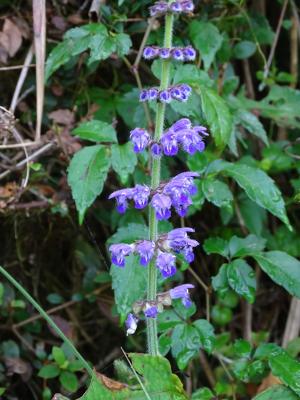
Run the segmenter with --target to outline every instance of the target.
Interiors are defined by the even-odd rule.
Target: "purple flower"
[[[111,251],[111,257],[112,263],[120,267],[124,267],[125,265],[125,257],[131,254],[134,250],[134,246],[122,243],[118,244],[112,244],[109,248],[110,253]]]
[[[144,129],[140,128],[136,128],[130,132],[130,138],[132,142],[134,145],[134,152],[138,153],[143,151],[147,146],[149,142],[150,138],[150,136],[148,132]]]
[[[162,151],[161,147],[159,143],[153,143],[151,147],[151,152],[154,157],[159,157],[161,155]]]
[[[148,100],[149,99],[149,95],[148,90],[145,89],[141,91],[140,94],[139,98],[140,102],[144,102]]]
[[[165,220],[171,217],[171,211],[170,211],[172,203],[170,197],[166,195],[162,194],[156,193],[153,197],[151,201],[151,206],[155,209],[156,213],[156,218],[159,220]]]
[[[159,1],[154,4],[154,5],[150,7],[150,16],[155,17],[167,12],[168,10],[168,3],[165,1]]]
[[[169,129],[173,131],[173,132],[177,132],[182,130],[189,129],[193,126],[192,125],[191,121],[187,118],[181,118],[181,119],[174,123]]]
[[[176,13],[179,13],[183,11],[183,8],[180,2],[178,1],[174,1],[176,2],[172,2],[169,6],[169,8],[172,12]]]
[[[157,314],[158,314],[158,310],[157,306],[153,305],[152,306],[148,304],[146,306],[146,310],[145,308],[144,313],[147,319],[148,318],[156,318]]]
[[[183,150],[192,155],[197,151],[202,152],[205,148],[205,144],[201,137],[193,130],[185,130],[179,138],[178,136],[178,141],[181,143]]]
[[[168,89],[167,90],[163,90],[159,92],[159,100],[163,103],[170,103],[172,99],[170,93]]]
[[[177,253],[182,253],[188,263],[194,262],[194,257],[193,248],[199,245],[197,241],[189,238],[187,233],[195,231],[191,228],[180,228],[172,230],[168,233],[167,238],[167,246]]]
[[[182,49],[180,48],[176,48],[172,49],[171,53],[173,58],[178,61],[183,61],[184,59],[184,54]]]
[[[160,48],[159,50],[159,54],[160,58],[165,59],[169,59],[171,55],[171,49],[169,48]]]
[[[146,46],[143,51],[143,56],[145,59],[149,59],[149,60],[153,59],[157,57],[159,53],[159,48],[156,46]]]
[[[161,140],[161,144],[163,148],[164,154],[168,156],[173,156],[177,154],[178,152],[178,144],[176,138],[176,137],[172,131],[169,131],[162,136]]]
[[[174,86],[174,87],[170,89],[170,93],[172,98],[180,101],[182,96],[182,91],[181,91],[179,86]]]
[[[145,240],[140,242],[136,245],[136,251],[139,255],[140,257],[140,261],[141,265],[146,266],[148,265],[154,254],[155,250],[155,242]]]
[[[134,314],[130,313],[129,313],[125,322],[127,330],[126,334],[128,335],[126,336],[134,334],[137,328],[138,319]]]
[[[135,208],[139,209],[143,209],[144,208],[148,205],[148,201],[150,194],[150,189],[149,187],[145,185],[140,185],[138,184],[134,187],[133,192],[133,197],[132,197],[135,203]]]
[[[196,58],[196,53],[195,49],[191,46],[186,46],[188,47],[183,48],[183,52],[184,60],[187,61],[194,61]]]
[[[118,212],[124,214],[128,206],[128,201],[130,198],[131,200],[134,193],[134,190],[132,189],[123,189],[113,192],[109,197],[109,199],[116,198],[117,204],[117,210]]]
[[[182,4],[183,11],[187,13],[192,12],[193,12],[194,8],[194,6],[193,1],[187,0],[185,1],[183,1]]]
[[[192,304],[189,293],[189,289],[195,288],[194,287],[194,285],[190,284],[182,284],[184,285],[180,285],[170,290],[169,292],[172,299],[180,299],[182,300],[182,304],[187,308],[189,308],[191,305]]]
[[[170,253],[164,252],[160,252],[156,260],[156,265],[160,271],[164,279],[172,276],[176,273],[176,268],[175,264],[176,260],[176,257]]]
[[[183,84],[179,85],[179,86],[182,92],[186,94],[186,95],[190,95],[192,91],[192,89],[189,85],[185,84]]]
[[[150,88],[148,91],[148,100],[157,100],[159,93],[158,89],[156,88]]]
[[[209,136],[209,133],[207,132],[207,128],[203,126],[197,125],[198,126],[194,126],[193,130],[201,136],[201,135],[204,136]]]

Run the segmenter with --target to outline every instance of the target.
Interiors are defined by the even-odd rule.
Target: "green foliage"
[[[285,386],[281,385],[274,385],[269,388],[255,397],[253,400],[298,400],[299,398],[295,393]]]
[[[108,156],[107,150],[102,145],[96,145],[94,146],[86,147],[76,153],[71,162],[68,171],[68,182],[71,188],[73,197],[79,214],[79,220],[82,224],[86,210],[94,201],[99,194],[101,194],[107,175],[110,165],[110,159]]]
[[[93,120],[91,121],[85,122],[81,124],[71,132],[82,139],[84,139],[96,142],[107,142],[116,143],[117,141],[116,132],[114,128],[109,124],[105,122],[97,120]]]
[[[227,269],[227,276],[228,282],[232,289],[236,291],[240,295],[244,297],[245,299],[251,303],[253,303],[255,299],[256,284],[255,273],[252,268],[248,264],[248,263],[241,259],[237,259],[228,264]]]
[[[113,145],[111,149],[111,157],[112,167],[114,170],[120,177],[121,182],[124,183],[126,182],[130,174],[134,172],[137,162],[137,158],[135,153],[133,151],[133,147],[131,142],[121,145]]]

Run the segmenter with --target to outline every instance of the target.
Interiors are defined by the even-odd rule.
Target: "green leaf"
[[[145,225],[134,223],[130,223],[126,226],[118,228],[117,232],[109,238],[108,243],[107,241],[108,244],[117,243],[129,243],[129,244],[139,239],[147,239],[149,234],[148,229],[149,228]]]
[[[202,189],[205,196],[207,200],[213,204],[218,207],[230,207],[233,200],[232,194],[227,184],[219,180],[210,178],[202,179]]]
[[[236,340],[233,347],[234,349],[235,354],[239,357],[245,358],[249,358],[252,350],[251,344],[248,341],[241,339],[237,340]]]
[[[111,125],[105,122],[97,120],[93,120],[91,121],[85,122],[81,124],[71,132],[74,135],[78,136],[82,139],[98,142],[102,142],[117,143],[116,131]]]
[[[227,291],[229,286],[227,274],[228,264],[223,264],[220,268],[217,275],[213,277],[212,278],[212,285],[214,289],[215,290],[219,292],[223,293]]]
[[[300,377],[300,363],[296,360],[291,357],[283,350],[279,353],[270,358],[269,363],[272,373],[276,376],[299,396],[300,396],[300,383],[299,385]]]
[[[242,216],[246,226],[250,233],[257,235],[261,235],[265,224],[267,219],[267,214],[265,209],[259,206],[254,202],[245,196],[240,202],[239,205]]]
[[[187,366],[189,362],[194,356],[198,354],[201,344],[201,340],[198,329],[192,325],[184,324],[180,324],[174,327],[171,338],[172,348],[172,354],[176,359],[179,368],[183,369]]]
[[[72,56],[73,48],[73,43],[69,41],[65,41],[67,42],[62,42],[57,45],[51,52],[48,57],[46,62],[45,77],[45,81],[47,81],[50,76],[61,66],[69,61]]]
[[[237,259],[228,264],[227,273],[228,282],[232,289],[242,296],[251,303],[253,303],[255,299],[256,283],[255,273],[251,267],[243,259]]]
[[[194,320],[193,324],[197,329],[200,336],[200,341],[202,349],[203,348],[209,353],[213,352],[215,340],[214,328],[207,320],[203,319],[200,319],[195,321]]]
[[[122,322],[126,319],[127,314],[131,311],[132,305],[135,301],[139,300],[144,297],[147,284],[147,279],[148,269],[140,265],[139,258],[133,255],[126,257],[126,264],[123,268],[113,265],[111,267],[110,273],[112,277],[112,288],[114,289],[116,306]]]
[[[209,69],[214,59],[217,52],[220,48],[223,41],[223,37],[216,26],[209,22],[203,21],[197,21],[195,20],[189,24],[189,35],[194,45],[200,52],[200,56],[204,62],[204,67],[206,71]]]
[[[64,388],[65,389],[70,392],[74,392],[77,391],[79,385],[78,380],[75,374],[71,372],[67,371],[64,371],[60,374],[59,379],[61,384]]]
[[[292,392],[290,389],[283,385],[274,385],[269,388],[263,392],[254,397],[253,400],[299,400],[299,397]]]
[[[124,183],[127,181],[129,175],[133,173],[137,164],[137,159],[136,155],[133,151],[132,142],[127,142],[126,144],[120,145],[114,145],[111,147],[112,155],[111,153],[112,159],[112,167],[115,171],[120,177],[121,182]]]
[[[200,90],[198,89],[200,93],[203,113],[209,127],[212,135],[218,148],[222,149],[228,144],[232,130],[233,126],[233,119],[229,109],[227,105],[223,99],[212,89],[204,88]]]
[[[240,163],[223,163],[219,164],[225,172],[237,182],[239,186],[243,188],[250,199],[257,203],[260,206],[266,209],[271,213],[280,219],[292,230],[287,216],[283,199],[280,191],[273,181],[265,172],[260,169],[256,168]]]
[[[219,254],[223,256],[223,257],[227,257],[229,252],[228,245],[228,241],[225,240],[219,237],[213,237],[206,239],[203,245],[204,251],[208,254]]]
[[[88,207],[93,203],[96,198],[102,191],[110,165],[110,159],[104,147],[100,145],[96,145],[94,146],[86,147],[76,153],[72,159],[68,171],[68,182],[71,188],[73,197],[75,201],[77,209],[79,213],[79,219],[80,225],[83,221],[84,215]]]
[[[249,235],[245,238],[240,238],[236,236],[234,236],[230,239],[229,244],[229,250],[231,258],[236,257],[243,257],[258,253],[264,250],[266,244],[266,240],[253,234]]]
[[[54,364],[49,364],[44,366],[39,370],[38,376],[45,379],[49,379],[57,377],[60,373],[60,370],[58,366]]]
[[[132,40],[131,42],[130,36],[124,33],[120,33],[115,36],[116,45],[116,50],[119,57],[121,57],[128,54],[130,49],[132,45]]]
[[[269,277],[275,282],[279,285],[284,287],[289,293],[299,298],[300,298],[300,262],[295,258],[282,251],[272,251],[268,252],[262,253],[253,256],[260,266]]]
[[[263,125],[262,124],[256,116],[252,113],[245,110],[238,109],[234,114],[234,118],[236,123],[241,125],[251,133],[255,136],[262,140],[267,146],[269,144],[266,132]]]
[[[195,392],[192,395],[192,396],[191,400],[212,400],[214,399],[214,395],[210,389],[206,388],[202,388],[200,389],[199,389]]]
[[[256,51],[256,46],[254,42],[249,41],[245,40],[240,42],[234,46],[233,53],[236,59],[245,59],[251,57]]]
[[[52,354],[53,358],[58,365],[61,366],[65,363],[66,359],[65,355],[63,351],[60,347],[54,346],[52,349]]]

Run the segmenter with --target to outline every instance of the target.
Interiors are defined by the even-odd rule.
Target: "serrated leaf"
[[[217,275],[213,277],[212,278],[212,285],[214,289],[215,290],[222,293],[226,292],[228,290],[229,286],[228,280],[227,273],[228,264],[223,264],[220,268]]]
[[[202,388],[200,389],[199,389],[195,392],[192,395],[192,396],[191,400],[213,400],[215,396],[214,395],[210,389],[206,388]]]
[[[228,264],[227,273],[228,282],[232,289],[242,296],[251,303],[253,303],[255,299],[256,283],[255,273],[251,267],[243,259],[237,259]]]
[[[77,391],[79,385],[78,380],[75,374],[71,372],[67,371],[64,371],[60,374],[59,379],[61,384],[64,388],[65,389],[70,392],[74,392]]]
[[[189,24],[189,35],[194,45],[199,51],[200,55],[204,62],[204,66],[205,70],[209,69],[214,59],[217,52],[220,48],[223,41],[223,37],[216,26],[209,22],[203,21],[197,21],[195,20]]]
[[[269,277],[279,285],[284,287],[289,293],[299,298],[300,298],[300,262],[295,258],[282,251],[270,251],[264,253],[258,254],[253,256],[260,266]]]
[[[112,167],[115,171],[120,177],[121,182],[124,183],[127,181],[129,175],[133,173],[135,168],[137,164],[137,159],[136,155],[133,151],[132,142],[127,142],[126,144],[120,145],[113,145],[111,148],[111,153]]]
[[[126,226],[123,226],[118,229],[116,233],[109,238],[107,242],[108,244],[117,243],[129,243],[129,244],[135,241],[136,240],[148,239],[149,231],[148,232],[148,227],[145,225],[134,223],[130,223]]]
[[[269,143],[266,132],[263,125],[262,124],[256,116],[252,113],[245,110],[240,109],[235,112],[234,117],[236,124],[240,124],[252,134],[260,139],[267,145],[269,144]]]
[[[228,144],[233,127],[233,119],[230,111],[227,105],[223,99],[212,89],[206,88],[200,89],[202,90],[196,89],[196,91],[200,92],[201,101],[203,113],[215,142],[217,147],[221,149],[225,147]]]
[[[287,216],[283,199],[280,191],[273,181],[265,172],[260,169],[240,163],[234,163],[222,162],[219,167],[237,182],[239,186],[243,188],[250,199],[257,203],[260,206],[266,209],[271,213],[280,219],[292,230]]]
[[[132,40],[131,42],[130,36],[124,33],[120,33],[115,36],[116,46],[116,50],[119,57],[121,57],[128,54],[130,49],[132,45]]]
[[[274,385],[269,388],[256,396],[252,399],[255,400],[299,400],[299,397],[292,391],[287,387],[283,385]]]
[[[81,124],[71,132],[74,135],[78,136],[82,139],[89,140],[97,142],[102,142],[117,143],[116,132],[112,125],[102,121],[96,120],[85,122]]]
[[[172,354],[176,359],[179,368],[183,369],[187,366],[189,362],[194,356],[198,354],[201,345],[201,341],[200,336],[198,330],[194,326],[186,324],[178,324],[174,329],[172,333],[171,340],[172,345],[171,350],[172,350]]]
[[[202,185],[202,190],[204,194],[206,199],[213,204],[218,207],[229,207],[233,201],[233,197],[231,192],[227,184],[217,179],[207,178],[201,181]]]
[[[225,240],[219,237],[213,237],[206,239],[203,245],[204,251],[208,254],[219,254],[223,256],[223,257],[227,257],[229,252],[228,245],[228,241]]]
[[[100,145],[96,145],[87,147],[86,147],[76,153],[72,159],[68,171],[68,182],[71,188],[74,201],[75,201],[77,210],[79,214],[79,219],[80,225],[83,221],[84,215],[88,207],[93,203],[96,198],[102,191],[110,165],[110,159],[104,147]]]
[[[231,258],[236,257],[243,257],[258,253],[264,250],[266,243],[266,239],[251,234],[244,238],[240,238],[236,236],[231,237],[230,241],[229,242],[229,250]]]
[[[126,318],[127,314],[131,311],[132,305],[134,302],[143,298],[145,294],[147,285],[147,279],[148,269],[140,265],[139,258],[131,254],[130,256],[126,257],[126,264],[123,268],[113,265],[111,266],[110,273],[112,277],[112,287],[114,290],[116,307],[123,323]]]
[[[199,334],[201,343],[201,347],[205,349],[208,353],[212,352],[214,348],[215,339],[214,328],[207,320],[204,319],[200,319],[195,321],[194,320],[193,324],[197,329]]]

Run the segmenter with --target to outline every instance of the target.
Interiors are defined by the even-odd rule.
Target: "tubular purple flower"
[[[159,51],[159,57],[163,59],[169,59],[171,55],[171,49],[169,48],[160,48]]]
[[[163,103],[170,103],[172,99],[170,93],[168,89],[167,90],[163,90],[159,92],[159,100]]]
[[[170,211],[172,203],[170,197],[166,195],[157,193],[152,197],[151,204],[151,206],[155,209],[156,213],[156,218],[159,220],[164,220],[169,219],[171,215],[171,211]]]
[[[183,254],[187,262],[191,263],[194,259],[193,248],[199,245],[199,242],[195,240],[189,238],[187,232],[191,233],[195,230],[191,228],[178,228],[171,231],[167,234],[167,247],[173,250],[174,252]]]
[[[156,318],[158,313],[158,309],[157,306],[153,305],[146,304],[146,309],[144,311],[145,317],[148,318]]]
[[[182,4],[183,11],[187,13],[195,11],[194,10],[194,6],[193,1],[187,0],[185,1],[183,1]]]
[[[151,152],[154,157],[158,157],[161,156],[162,152],[162,149],[159,143],[153,143],[151,147]]]
[[[176,13],[179,13],[183,11],[183,8],[180,2],[178,1],[174,1],[176,2],[172,2],[169,6],[169,8],[172,12]]]
[[[143,51],[143,56],[144,58],[149,60],[153,59],[157,57],[159,53],[159,48],[156,46],[146,46]]]
[[[194,61],[196,58],[196,53],[195,49],[191,46],[186,46],[188,47],[183,48],[183,56],[185,61]]]
[[[182,304],[187,308],[189,308],[190,307],[192,303],[190,298],[189,289],[195,288],[194,287],[194,285],[190,284],[182,284],[184,285],[180,285],[174,288],[169,291],[170,297],[173,299],[180,299],[182,300]]]
[[[176,261],[176,257],[173,255],[169,253],[164,252],[160,252],[156,260],[156,265],[157,267],[160,271],[164,279],[172,276],[176,273],[176,264],[175,266]]]
[[[135,208],[137,209],[141,209],[145,208],[148,204],[148,200],[150,195],[150,189],[149,187],[145,185],[140,185],[138,184],[134,187],[133,192],[133,199],[135,204]]]
[[[149,101],[153,100],[157,100],[159,93],[158,89],[156,88],[150,88],[148,91],[148,99]]]
[[[171,54],[173,58],[174,59],[178,61],[183,61],[184,59],[184,54],[183,49],[179,48],[174,48],[173,50],[172,48]]]
[[[117,203],[117,211],[122,214],[125,213],[126,210],[128,206],[128,201],[130,198],[131,200],[134,193],[133,189],[123,189],[113,192],[109,197],[109,199],[115,198]]]
[[[140,94],[139,98],[140,102],[144,102],[149,100],[149,95],[148,90],[145,89],[141,91]]]
[[[182,96],[182,91],[181,91],[179,86],[175,86],[170,89],[170,93],[172,98],[180,101]]]
[[[186,94],[186,95],[190,95],[192,91],[192,89],[189,85],[185,84],[183,84],[179,85],[179,86],[182,92]]]
[[[129,313],[125,322],[125,324],[127,329],[126,336],[134,334],[137,328],[138,319],[134,314],[130,313]]]
[[[192,126],[192,125],[191,121],[187,118],[182,118],[175,123],[168,129],[176,133],[181,131],[182,130],[190,129]]]
[[[202,152],[205,148],[205,144],[199,134],[194,132],[194,130],[188,130],[184,132],[183,133],[178,139],[182,146],[183,150],[187,152],[188,154],[192,155],[196,153],[196,151]]]
[[[168,156],[173,156],[177,154],[179,149],[178,146],[177,139],[176,141],[176,136],[170,131],[169,131],[162,136],[161,140],[161,144],[163,148],[164,154]]]
[[[132,142],[134,145],[134,152],[138,153],[143,151],[147,146],[150,140],[150,136],[148,132],[144,129],[140,128],[136,128],[130,132],[130,138]]]
[[[200,135],[205,136],[209,136],[209,133],[207,132],[207,128],[203,126],[197,125],[198,126],[194,126],[193,131]]]
[[[149,241],[145,240],[140,242],[136,245],[136,251],[139,255],[140,257],[140,261],[141,265],[146,266],[147,266],[152,258],[153,258],[155,250],[155,244],[153,241]]]
[[[134,250],[134,245],[130,245],[122,243],[118,244],[112,244],[109,248],[110,253],[111,251],[111,257],[112,263],[120,267],[124,267],[125,265],[125,257],[131,254]]]

